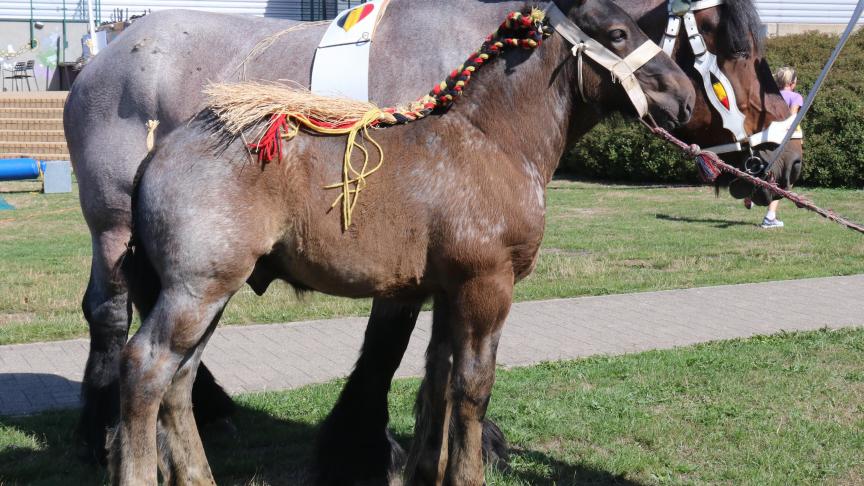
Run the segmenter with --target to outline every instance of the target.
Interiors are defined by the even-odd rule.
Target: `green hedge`
[[[864,188],[864,30],[851,38],[819,94],[816,102],[804,122],[805,138],[805,160],[802,184],[810,186]],[[562,160],[561,171],[582,177],[620,181],[689,183],[698,180],[692,161],[683,159],[662,143],[652,138],[642,127],[616,117],[597,127],[587,136]],[[769,39],[767,43],[767,58],[773,70],[787,64],[796,67],[799,73],[798,91],[805,95],[812,86],[838,40],[837,36],[810,33]]]

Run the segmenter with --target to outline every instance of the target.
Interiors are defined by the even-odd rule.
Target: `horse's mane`
[[[725,0],[725,12],[722,24],[726,35],[720,36],[722,47],[727,50],[727,54],[740,57],[759,56],[763,51],[763,45],[761,33],[762,22],[753,0]]]

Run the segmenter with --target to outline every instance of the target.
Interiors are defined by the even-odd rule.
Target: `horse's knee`
[[[125,394],[131,391],[137,391],[139,395],[144,391],[138,388],[140,382],[147,376],[152,374],[151,368],[157,367],[162,357],[153,355],[152,344],[145,339],[141,339],[139,335],[135,335],[121,350],[119,362],[119,373],[121,385],[121,393]]]

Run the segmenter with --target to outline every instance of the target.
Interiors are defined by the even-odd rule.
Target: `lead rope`
[[[675,137],[663,128],[652,126],[646,123],[646,125],[654,134],[678,147],[685,154],[696,159],[700,177],[707,183],[713,183],[720,174],[724,172],[745,180],[757,186],[768,190],[774,194],[779,195],[791,201],[799,208],[810,210],[827,219],[835,222],[860,233],[864,233],[864,226],[851,221],[837,214],[833,211],[820,208],[804,197],[793,192],[780,188],[776,183],[757,178],[726,163],[714,153],[709,151],[703,151],[697,144],[689,145]]]

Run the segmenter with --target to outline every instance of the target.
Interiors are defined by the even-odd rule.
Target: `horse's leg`
[[[349,482],[349,478],[395,477],[404,461],[404,452],[385,427],[389,420],[387,397],[393,377],[406,351],[422,302],[394,301],[379,298],[374,301],[360,356],[333,410],[323,424],[316,449],[316,467],[319,484],[341,484]],[[483,456],[486,463],[506,467],[509,458],[506,439],[498,426],[488,418],[483,421]],[[386,444],[379,435],[386,430],[387,440]]]
[[[453,485],[485,485],[482,455],[482,429],[494,382],[497,350],[502,328],[511,305],[514,280],[512,272],[503,272],[497,276],[471,280],[456,291],[451,301],[452,308],[450,326],[453,343],[453,367],[450,392],[452,401],[450,425],[451,440],[445,483]]]
[[[204,348],[221,315],[221,310],[213,320],[207,332],[198,345],[190,358],[180,367],[162,400],[159,412],[159,430],[160,465],[165,485],[214,484],[194,418],[192,396],[193,383],[197,383],[196,374]]]
[[[450,411],[450,404],[448,391],[450,383],[452,348],[449,328],[447,324],[449,311],[446,300],[443,296],[435,296],[432,333],[426,355],[427,360],[425,376],[419,390],[415,407],[415,432],[405,472],[407,484],[435,485],[441,483],[438,479],[444,476],[448,454],[448,434]]]
[[[191,399],[191,386],[203,346],[215,320],[231,293],[215,296],[207,293],[211,281],[198,286],[185,281],[180,285],[162,290],[156,305],[140,329],[121,352],[120,393],[120,406],[121,418],[115,433],[110,459],[114,483],[125,485],[154,485],[157,478],[157,421],[160,404],[164,397],[168,399],[169,410],[163,418],[165,445],[171,462],[185,468],[182,474],[173,474],[173,480],[188,484],[212,484],[213,480],[187,404],[183,405],[181,401]],[[175,443],[177,430],[185,431],[189,435]],[[177,420],[186,422],[177,425]]]
[[[448,376],[446,390],[432,389],[423,390],[422,403],[424,407],[431,404],[432,413],[418,418],[418,435],[426,425],[431,432],[425,432],[425,441],[418,444],[420,457],[416,471],[410,471],[416,484],[484,485],[482,449],[483,422],[493,386],[497,348],[501,330],[511,304],[514,278],[511,272],[502,272],[498,275],[471,279],[452,291],[445,302],[435,308],[447,306],[446,321],[436,318],[432,331],[449,339],[449,349],[453,354]],[[441,411],[447,412],[445,417],[437,415]],[[441,437],[441,440],[427,440],[431,437]],[[435,405],[442,402],[445,406]]]
[[[92,257],[90,279],[82,303],[82,308],[89,327],[90,337],[90,348],[81,388],[82,408],[77,433],[83,439],[88,459],[102,462],[105,458],[105,443],[106,429],[115,422],[118,414],[118,391],[117,384],[120,353],[126,342],[130,318],[125,280],[114,272],[114,267],[129,239],[129,229],[121,226],[100,234],[94,234],[92,240]]]
[[[387,398],[393,376],[401,361],[424,300],[397,301],[378,298],[374,300],[361,354],[335,406],[323,424],[316,449],[316,467],[319,484],[352,484],[359,481],[379,480],[383,482],[398,481],[404,453],[399,445],[390,436],[387,426],[389,419]]]
[[[82,309],[90,332],[90,347],[81,388],[82,407],[77,433],[84,443],[83,459],[100,462],[104,462],[106,454],[105,442],[107,429],[115,424],[119,413],[119,395],[118,382],[120,353],[127,340],[131,316],[131,311],[125,278],[116,268],[117,262],[126,250],[130,232],[125,225],[115,224],[110,230],[93,235],[90,279],[82,303]],[[233,402],[202,364],[195,383],[193,396],[197,405],[195,409],[196,422],[201,425],[224,420],[233,413]],[[147,314],[150,309],[142,308],[142,314]]]
[[[128,208],[121,205],[129,203],[128,196],[119,196],[117,190],[106,189],[93,181],[94,177],[91,173],[89,183],[82,181],[82,208],[91,231],[92,256],[90,278],[82,303],[82,309],[90,332],[90,347],[81,388],[82,407],[77,432],[83,443],[82,459],[104,462],[106,454],[105,443],[107,429],[116,422],[119,412],[119,399],[118,382],[120,353],[127,340],[131,316],[126,279],[116,268],[130,238],[129,222],[131,218]],[[205,424],[226,419],[233,411],[233,402],[202,365],[196,381],[193,395],[197,404],[195,412],[198,423]],[[112,194],[115,208],[107,208],[100,204],[87,203],[86,197],[95,197],[100,194]],[[80,179],[88,177],[88,165],[78,163],[76,167]],[[142,314],[146,314],[150,309],[142,308]]]

